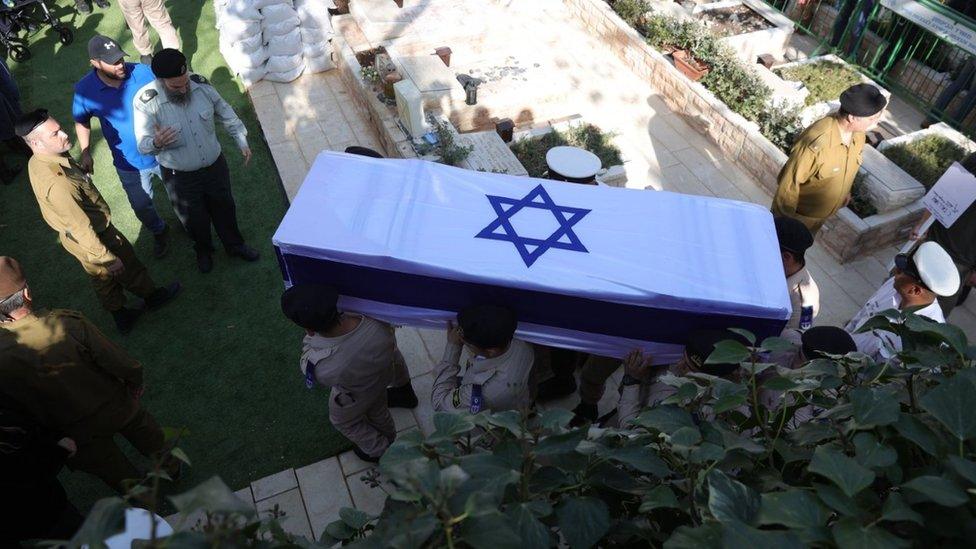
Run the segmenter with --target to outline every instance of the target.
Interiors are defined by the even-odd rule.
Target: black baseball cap
[[[88,41],[88,48],[89,58],[105,62],[114,65],[128,55],[124,52],[118,42],[111,38],[101,35],[96,35]]]

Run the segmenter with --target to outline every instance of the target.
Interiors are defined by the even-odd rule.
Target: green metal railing
[[[766,2],[793,20],[799,31],[818,41],[817,54],[832,52],[859,67],[861,71],[884,87],[921,109],[930,119],[944,121],[970,135],[976,135],[976,56],[945,40],[881,4],[880,0],[774,0]],[[969,30],[976,31],[975,21],[933,0],[918,0],[918,4]]]

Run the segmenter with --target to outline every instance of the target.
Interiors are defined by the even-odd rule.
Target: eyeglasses
[[[922,286],[928,290],[930,290],[922,279],[912,255],[900,253],[895,256],[895,267],[901,272],[913,278]]]

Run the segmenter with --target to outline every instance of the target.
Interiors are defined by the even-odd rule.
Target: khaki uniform
[[[330,388],[329,417],[334,427],[367,454],[373,457],[379,457],[395,439],[396,429],[388,407],[386,390],[391,384],[398,387],[410,383],[410,378],[403,357],[397,349],[393,328],[382,322],[363,316],[359,325],[351,332],[342,336],[330,338],[316,334],[304,337],[301,367],[307,378]]]
[[[777,191],[772,204],[772,213],[777,216],[783,215],[794,218],[802,222],[815,234],[827,219],[843,206],[862,162],[862,152],[866,137],[862,131],[852,134],[850,145],[842,143],[838,121],[834,116],[828,116],[814,123],[801,134],[794,145],[788,160],[779,173]]]
[[[77,454],[67,462],[69,466],[95,475],[120,492],[123,479],[142,477],[113,441],[113,434],[121,432],[143,455],[150,456],[163,450],[164,438],[161,428],[130,394],[130,390],[143,386],[143,368],[137,361],[108,339],[80,313],[63,310],[45,311],[39,310],[19,320],[0,323],[0,392],[4,398],[15,402],[46,428],[73,438],[78,446]]]
[[[508,349],[502,355],[492,358],[474,357],[467,361],[464,374],[460,376],[460,360],[463,346],[447,342],[442,360],[436,367],[432,390],[432,404],[435,411],[471,411],[472,395],[475,385],[481,386],[482,400],[481,409],[494,412],[525,409],[532,405],[537,383],[552,374],[533,345],[514,338]]]
[[[154,52],[146,22],[146,19],[159,35],[163,48],[180,49],[180,41],[169,15],[162,0],[118,0],[119,7],[129,28],[132,32],[134,45],[141,55],[149,55]]]
[[[79,261],[89,277],[104,308],[109,311],[117,311],[125,305],[124,289],[141,297],[146,298],[157,288],[143,264],[138,260],[130,243],[112,224],[109,207],[87,174],[67,156],[34,154],[28,163],[29,178],[43,218],[48,225],[57,232],[62,246]],[[119,258],[124,266],[124,271],[116,276],[109,275],[107,267]]]

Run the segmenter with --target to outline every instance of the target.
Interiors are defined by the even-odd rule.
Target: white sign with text
[[[923,199],[923,204],[937,221],[947,228],[954,224],[958,219],[976,200],[976,177],[956,161],[949,168],[926,195]]]
[[[913,0],[881,0],[881,5],[897,13],[908,20],[925,28],[940,38],[965,50],[976,55],[976,30],[955,21],[951,18],[935,11]]]

